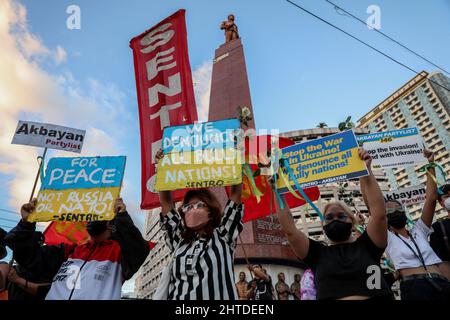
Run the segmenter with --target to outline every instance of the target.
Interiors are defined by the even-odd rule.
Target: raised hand
[[[37,199],[33,197],[32,201],[21,206],[21,213],[22,219],[23,221],[27,221],[29,215],[35,210],[37,203]]]

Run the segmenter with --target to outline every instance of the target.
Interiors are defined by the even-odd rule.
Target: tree
[[[340,131],[343,131],[351,129],[355,127],[354,123],[351,120],[351,116],[348,116],[346,120],[343,122],[339,123],[338,127]]]
[[[321,122],[315,127],[320,128],[324,128],[329,126],[325,123],[325,122]]]

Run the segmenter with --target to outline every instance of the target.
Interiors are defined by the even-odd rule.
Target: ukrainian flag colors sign
[[[238,184],[242,182],[242,168],[241,155],[237,148],[237,133],[240,127],[239,119],[227,119],[219,121],[204,123],[199,123],[183,126],[166,127],[163,134],[162,144],[164,156],[158,164],[155,190],[160,191],[174,190],[188,188],[203,188],[223,186]]]
[[[38,196],[38,202],[35,211],[29,216],[28,221],[34,222],[53,221],[81,221],[112,220],[114,216],[114,201],[119,196],[122,183],[126,160],[126,156],[108,156],[105,157],[51,158],[48,163],[45,175],[42,179],[42,184]]]
[[[287,171],[289,178],[289,182],[295,189],[294,176],[301,189],[360,177],[369,175],[365,163],[359,158],[358,151],[358,144],[352,130],[343,132],[306,142],[293,145],[282,149],[283,156],[287,161],[289,165]],[[289,192],[283,179],[279,179],[277,185],[281,193]]]

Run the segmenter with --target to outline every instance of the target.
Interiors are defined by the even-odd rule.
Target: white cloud
[[[209,107],[210,91],[211,87],[212,65],[212,61],[206,61],[198,68],[193,72],[194,91],[196,99],[198,116],[200,122],[207,121],[208,117]]]
[[[60,47],[62,46],[57,46],[56,51],[54,54],[54,59],[56,64],[58,65],[66,61],[67,59],[67,53],[64,48]]]
[[[10,144],[18,119],[48,122],[87,130],[85,143],[83,147],[83,155],[117,154],[121,151],[118,145],[121,123],[130,116],[124,106],[125,96],[114,84],[102,83],[94,79],[89,79],[83,87],[68,70],[61,74],[50,74],[40,66],[41,62],[51,58],[56,63],[61,63],[66,60],[67,52],[59,45],[54,53],[47,48],[39,37],[30,31],[27,23],[26,8],[20,3],[10,0],[1,0],[0,5],[0,43],[2,43],[2,57],[0,61],[0,174],[8,176],[7,191],[9,195],[9,206],[17,208],[29,198],[37,168],[36,156],[43,151],[38,148]],[[71,153],[52,151],[50,156],[75,156]]]

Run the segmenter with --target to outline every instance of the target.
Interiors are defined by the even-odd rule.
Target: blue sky
[[[3,122],[0,132],[4,138],[0,143],[0,183],[6,188],[0,196],[1,208],[18,211],[18,203],[26,201],[31,188],[38,149],[30,147],[8,145],[13,133],[13,122],[19,119],[55,122],[59,124],[81,128],[89,128],[86,142],[88,153],[111,153],[128,155],[124,191],[131,208],[136,212],[133,217],[141,227],[145,218],[137,210],[140,199],[140,150],[134,70],[129,40],[180,8],[186,8],[189,51],[192,71],[198,73],[197,86],[198,96],[207,97],[210,65],[215,49],[225,40],[219,25],[230,13],[234,13],[244,45],[253,105],[257,127],[285,131],[315,127],[321,121],[333,126],[350,115],[356,120],[414,76],[411,72],[385,58],[292,6],[283,0],[174,1],[136,0],[69,0],[4,0],[11,15],[4,21],[0,21],[2,39],[13,34],[16,21],[20,18],[20,37],[9,39],[4,68],[0,64],[0,72],[7,75],[0,79],[0,118],[10,120],[9,127]],[[398,0],[394,1],[334,0],[338,4],[364,20],[370,15],[365,11],[370,4],[378,5],[381,10],[381,31],[389,34],[450,71],[450,4],[448,0],[417,1]],[[434,71],[434,67],[419,59],[349,17],[340,15],[327,2],[320,0],[296,0],[299,4],[393,56],[416,70]],[[73,3],[81,8],[81,30],[66,29],[66,8]],[[19,68],[26,68],[35,83],[24,82],[16,87],[23,88],[2,101],[2,92],[13,92],[15,81],[26,81],[20,75]],[[12,214],[1,212],[0,218],[18,219]],[[12,78],[5,70],[16,70],[19,74]],[[14,225],[6,220],[0,220],[1,227]],[[32,101],[18,95],[27,95],[30,87]],[[10,9],[20,4],[22,9]],[[205,102],[196,101],[205,108]],[[49,156],[59,155],[52,151]]]

